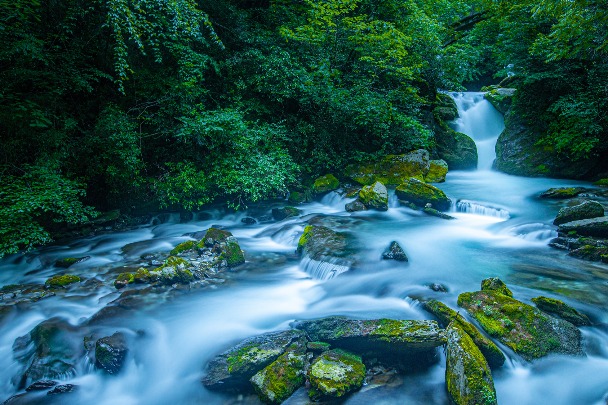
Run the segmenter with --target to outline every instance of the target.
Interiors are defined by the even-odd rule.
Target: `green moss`
[[[194,249],[196,247],[196,243],[193,241],[186,241],[177,245],[170,253],[171,256],[177,255],[180,253],[190,250]]]
[[[150,272],[150,278],[154,279],[166,285],[177,283],[181,283],[185,284],[194,280],[194,277],[191,271],[186,268],[191,267],[190,262],[179,257],[170,256],[163,265],[155,269]]]
[[[86,257],[81,257],[77,258],[73,257],[60,259],[55,262],[55,266],[63,268],[67,268],[77,263],[82,262],[88,259],[90,257],[88,256],[84,256]]]
[[[307,345],[307,349],[314,352],[324,352],[330,349],[331,345],[328,343],[317,341],[313,342],[308,342]]]
[[[395,193],[399,199],[411,202],[423,208],[427,203],[431,203],[432,207],[438,210],[446,210],[450,208],[451,204],[451,200],[447,197],[443,191],[433,186],[413,178],[412,177],[396,188]]]
[[[299,204],[310,201],[312,196],[310,190],[306,190],[308,191],[302,192],[294,191],[289,194],[289,198],[288,199],[289,203],[294,204]]]
[[[608,187],[608,178],[603,178],[593,183],[594,185],[604,187]]]
[[[228,356],[226,360],[229,373],[234,373],[242,369],[247,367],[251,364],[258,364],[263,362],[267,359],[279,355],[281,351],[274,350],[262,349],[257,345],[249,345],[241,348]]]
[[[241,264],[245,262],[245,258],[242,250],[239,245],[236,241],[229,240],[224,248],[224,252],[220,255],[220,259],[224,260],[225,259],[229,267],[233,267]]]
[[[114,283],[114,285],[117,289],[125,287],[128,284],[130,284],[134,282],[134,273],[125,272],[118,275]]]
[[[366,207],[371,208],[382,210],[388,210],[388,193],[386,187],[382,183],[377,181],[373,184],[369,186],[365,186],[360,190],[359,195],[359,199]]]
[[[80,277],[73,275],[68,274],[66,275],[57,275],[50,278],[45,281],[45,285],[50,288],[60,288],[81,281]]]
[[[151,277],[150,273],[151,272],[144,268],[139,268],[135,273],[133,279],[134,283],[145,283],[149,282]]]
[[[229,237],[233,235],[228,231],[223,230],[216,228],[209,228],[205,234],[205,235],[197,245],[198,248],[203,248],[206,246],[213,246],[213,244],[223,242]]]
[[[0,292],[5,293],[9,293],[14,292],[18,290],[22,289],[22,287],[21,285],[13,284],[3,286],[0,290]]]
[[[259,396],[264,403],[280,404],[292,395],[305,381],[305,357],[304,353],[297,353],[290,350],[278,357],[275,361],[253,376],[250,380]]]
[[[335,190],[339,187],[339,181],[334,175],[330,174],[325,175],[320,177],[316,179],[313,185],[313,193],[318,194],[323,193]]]
[[[428,173],[424,176],[424,181],[430,183],[440,183],[445,181],[446,176],[448,172],[448,166],[446,162],[442,160],[431,160],[429,169]]]
[[[560,300],[542,296],[532,298],[532,302],[542,311],[559,317],[578,326],[587,326],[591,325],[589,318],[575,309]]]
[[[297,250],[300,254],[308,242],[313,233],[313,226],[309,225],[307,225],[304,230],[303,234],[300,236],[297,247]]]
[[[481,284],[481,291],[494,291],[513,298],[513,294],[503,281],[496,277],[491,277],[493,278],[484,279]]]
[[[354,390],[358,389],[362,386],[365,376],[366,368],[358,355],[338,349],[322,353],[313,363],[309,369],[308,374],[309,380],[314,390],[308,393],[316,397],[320,394],[324,396],[339,398]]]

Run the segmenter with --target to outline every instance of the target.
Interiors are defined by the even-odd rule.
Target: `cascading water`
[[[490,170],[495,139],[502,127],[502,117],[477,93],[456,93],[460,116],[457,129],[492,147],[479,146],[479,171],[449,171],[446,182],[439,185],[456,203],[455,220],[443,220],[399,205],[391,191],[389,211],[346,213],[344,203],[351,201],[333,192],[320,201],[300,205],[301,215],[280,221],[270,219],[271,205],[240,214],[210,211],[182,224],[173,218],[128,231],[102,234],[0,260],[0,283],[31,286],[34,299],[0,308],[0,400],[20,394],[11,404],[83,404],[133,405],[259,403],[255,399],[208,391],[199,383],[208,360],[242,339],[269,331],[286,329],[293,320],[338,315],[361,318],[431,319],[418,305],[418,298],[435,298],[456,309],[459,293],[478,290],[481,279],[498,276],[508,284],[516,298],[531,304],[531,298],[541,295],[559,298],[591,316],[596,326],[582,328],[587,357],[551,356],[528,364],[506,347],[501,346],[510,361],[493,375],[499,404],[604,405],[608,391],[608,266],[577,260],[547,246],[546,239],[555,233],[552,221],[561,205],[535,197],[550,187],[589,185],[581,182],[510,176]],[[15,341],[49,318],[64,325],[70,343],[84,351],[82,343],[120,331],[129,339],[129,350],[124,368],[116,375],[103,374],[83,355],[64,382],[79,386],[73,393],[47,396],[46,391],[25,393],[18,383],[25,366],[16,356]],[[247,263],[227,273],[214,275],[201,284],[165,290],[133,284],[123,292],[112,285],[118,274],[146,264],[142,257],[155,252],[167,253],[179,243],[188,240],[213,225],[230,229],[246,253]],[[346,403],[404,403],[445,405],[449,401],[444,387],[445,359],[423,373],[400,377],[387,385],[371,384],[347,399]],[[341,262],[316,262],[294,255],[298,241],[306,223],[320,223],[352,237],[356,251],[356,265],[352,268]],[[53,265],[57,258],[91,256],[67,269],[84,280],[77,286],[51,296],[39,287],[50,276],[67,272]],[[408,254],[409,262],[381,260],[383,250],[396,240]],[[9,288],[2,290],[0,304],[17,300]],[[290,400],[291,404],[308,403],[304,390]],[[447,292],[431,291],[429,284],[441,284]],[[254,216],[257,222],[249,225],[240,221],[246,216]],[[120,297],[120,305],[111,303]]]

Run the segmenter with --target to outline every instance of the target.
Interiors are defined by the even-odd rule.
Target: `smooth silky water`
[[[53,297],[25,306],[2,323],[0,337],[0,400],[18,392],[12,382],[23,367],[13,358],[12,343],[46,318],[60,317],[75,325],[85,325],[89,318],[119,295],[110,282],[124,266],[136,267],[142,254],[168,250],[188,238],[184,233],[201,231],[213,225],[225,227],[237,237],[249,261],[237,271],[230,272],[224,283],[202,289],[150,296],[148,305],[108,320],[95,331],[103,336],[120,330],[135,338],[125,367],[118,376],[106,376],[94,369],[85,357],[74,375],[65,380],[79,387],[76,393],[51,397],[38,396],[25,403],[100,404],[191,404],[258,403],[254,398],[223,395],[205,390],[200,383],[206,361],[240,340],[261,333],[288,328],[291,321],[337,315],[365,318],[431,319],[419,306],[419,298],[437,298],[457,310],[456,299],[461,292],[478,290],[482,279],[496,275],[507,283],[517,298],[529,303],[530,298],[540,295],[557,297],[590,315],[597,326],[582,328],[587,358],[552,356],[528,364],[503,347],[509,359],[503,368],[494,373],[499,404],[605,404],[608,391],[608,266],[574,259],[546,245],[556,234],[552,223],[560,203],[538,199],[539,193],[551,187],[589,185],[583,182],[511,176],[491,171],[496,140],[504,126],[502,116],[478,93],[453,93],[460,115],[453,128],[471,136],[479,146],[479,169],[475,171],[451,171],[445,183],[439,185],[454,201],[451,221],[429,216],[399,205],[392,192],[388,212],[345,213],[344,204],[351,201],[331,192],[320,201],[301,206],[304,216],[279,222],[269,221],[250,226],[240,223],[245,213],[225,215],[215,210],[185,224],[173,218],[162,224],[145,226],[135,230],[80,239],[67,245],[47,247],[23,256],[11,256],[0,262],[0,284],[41,283],[59,270],[52,266],[57,258],[90,255],[91,260],[71,266],[68,272],[105,282],[95,288],[82,287],[64,298]],[[350,404],[386,404],[399,403],[446,404],[444,359],[424,373],[402,377],[399,383],[378,387],[365,387],[345,401]],[[358,248],[356,267],[346,271],[343,264],[324,265],[297,258],[294,252],[306,221],[318,215],[326,216],[323,220],[352,235]],[[381,253],[395,239],[407,252],[409,263],[380,260]],[[428,286],[432,283],[445,284],[449,293],[433,292]],[[307,403],[305,395],[298,392],[288,403]]]

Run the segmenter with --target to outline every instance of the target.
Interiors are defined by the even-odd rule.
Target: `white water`
[[[608,269],[606,265],[579,261],[546,246],[547,240],[555,235],[551,222],[560,207],[559,203],[537,199],[539,193],[551,187],[588,184],[580,182],[510,176],[489,170],[494,157],[492,148],[480,149],[480,171],[449,172],[446,183],[438,185],[455,201],[466,201],[468,206],[451,214],[458,219],[447,221],[398,206],[391,192],[391,206],[387,212],[345,213],[344,204],[349,201],[332,192],[321,201],[303,205],[304,216],[277,222],[267,220],[251,226],[241,224],[241,217],[269,214],[271,206],[245,213],[224,215],[218,210],[184,225],[177,222],[177,218],[131,231],[80,239],[64,246],[49,247],[24,256],[13,256],[0,261],[0,283],[42,283],[48,277],[61,271],[52,265],[58,257],[91,255],[91,260],[70,267],[69,272],[103,283],[97,288],[83,287],[70,292],[70,298],[50,297],[22,308],[0,324],[0,400],[18,392],[11,381],[22,368],[12,355],[12,343],[42,321],[55,315],[83,328],[88,318],[119,296],[111,282],[127,266],[139,266],[141,254],[168,250],[190,237],[182,235],[219,225],[232,231],[245,251],[248,263],[221,282],[207,288],[168,295],[148,295],[148,303],[122,316],[113,317],[89,329],[102,337],[121,330],[133,338],[126,367],[119,376],[106,376],[83,362],[70,382],[79,386],[77,393],[51,398],[32,396],[24,403],[99,404],[192,404],[257,403],[206,391],[199,382],[208,359],[242,339],[263,332],[287,328],[290,321],[333,315],[372,318],[430,319],[419,307],[415,297],[436,298],[457,309],[456,300],[459,293],[477,290],[483,277],[500,276],[511,288],[517,298],[526,302],[539,294],[560,298],[590,315],[601,326],[583,328],[587,359],[553,356],[528,365],[507,349],[510,362],[494,374],[499,404],[604,404],[608,388]],[[350,233],[358,244],[357,265],[351,270],[321,265],[295,257],[294,250],[306,222],[319,214],[328,215],[321,220],[335,229]],[[381,403],[448,404],[443,382],[444,366],[441,362],[422,375],[404,377],[404,383],[394,388],[372,388],[352,396],[347,403]],[[503,120],[478,93],[455,94],[461,112],[458,129],[471,135],[479,143],[494,144]],[[393,239],[401,243],[409,258],[409,263],[379,260],[382,252]],[[450,290],[446,294],[429,290],[428,283],[442,283]],[[306,403],[300,395],[290,403]]]

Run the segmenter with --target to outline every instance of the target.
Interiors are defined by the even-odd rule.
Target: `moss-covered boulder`
[[[179,244],[173,249],[171,250],[170,254],[171,256],[175,256],[181,253],[196,249],[196,242],[192,241],[186,241]]]
[[[595,181],[593,184],[600,187],[608,187],[608,178],[602,178],[602,179]]]
[[[365,377],[366,369],[360,357],[356,355],[340,349],[326,351],[314,360],[308,371],[308,377],[311,387],[309,394],[311,398],[318,399],[326,397],[335,398],[340,398],[351,392],[360,388],[363,384]]]
[[[271,404],[280,404],[288,398],[300,387],[304,384],[306,376],[306,366],[307,360],[305,351],[305,347],[296,344],[289,348],[273,362],[260,371],[255,374],[250,380],[258,396],[263,402]]]
[[[585,201],[580,204],[574,206],[561,208],[552,224],[556,225],[560,225],[565,223],[579,220],[595,218],[604,216],[604,207],[599,203],[595,201]]]
[[[407,262],[408,258],[405,252],[401,246],[396,241],[392,241],[389,245],[387,249],[383,252],[382,257],[383,260],[394,260],[398,261]]]
[[[219,262],[225,260],[228,267],[234,267],[245,262],[245,258],[244,253],[241,249],[236,238],[228,231],[215,228],[210,228],[206,231],[205,235],[197,245],[199,252],[204,252],[206,250],[210,253],[218,256],[216,258]]]
[[[345,205],[345,210],[348,212],[354,212],[363,211],[367,210],[367,207],[358,199],[354,201],[346,204]]]
[[[558,232],[561,236],[563,234],[568,234],[573,232],[580,236],[587,236],[603,238],[608,238],[608,217],[605,216],[596,218],[574,221],[559,225]]]
[[[112,335],[98,339],[95,345],[95,366],[109,374],[117,374],[123,367],[128,351],[127,343],[124,334],[117,332]]]
[[[560,300],[542,296],[532,298],[532,302],[543,312],[556,316],[569,322],[577,326],[590,326],[591,322],[588,317]]]
[[[490,405],[497,404],[497,400],[492,375],[484,357],[467,333],[455,324],[451,324],[447,329],[446,364],[446,374],[445,378],[448,393],[453,402],[457,405]]]
[[[494,291],[513,298],[513,293],[506,285],[503,281],[496,277],[493,277],[482,280],[481,285],[481,291]]]
[[[328,227],[315,225],[308,225],[299,239],[297,250],[300,254],[305,254],[316,260],[325,260],[331,257],[341,258],[349,255],[347,235],[343,233],[334,231]]]
[[[367,208],[380,210],[384,211],[388,210],[388,192],[386,187],[380,182],[376,181],[375,183],[369,186],[365,186],[360,190],[359,195],[359,201],[364,204]]]
[[[81,281],[80,277],[75,275],[67,274],[65,275],[56,275],[50,278],[45,281],[45,286],[48,288],[62,288],[67,286]]]
[[[320,177],[315,180],[312,189],[314,194],[320,194],[335,190],[339,188],[339,180],[332,174],[327,174]]]
[[[414,178],[410,178],[396,188],[395,193],[400,200],[408,201],[420,207],[425,207],[427,204],[431,204],[433,208],[444,211],[449,209],[451,206],[451,200],[447,197],[443,191],[436,187]]]
[[[228,237],[233,236],[231,232],[224,230],[212,227],[207,230],[204,236],[197,245],[197,248],[212,247],[216,244],[224,242]]]
[[[304,333],[297,330],[287,330],[289,331],[273,332],[247,339],[217,356],[209,362],[206,368],[206,374],[202,380],[203,385],[210,389],[219,390],[247,390],[251,388],[249,380],[258,372],[276,360],[289,348],[293,351],[300,351],[292,346],[305,348],[306,340]]]
[[[116,289],[120,289],[124,288],[129,284],[133,283],[135,280],[134,273],[126,272],[122,273],[120,273],[117,277],[114,282],[114,285]]]
[[[241,249],[239,244],[235,237],[232,236],[226,239],[225,246],[223,246],[223,251],[220,255],[220,260],[226,260],[227,265],[230,267],[234,267],[244,263],[245,259],[244,253]]]
[[[351,165],[346,168],[345,172],[345,176],[362,185],[370,185],[376,182],[380,182],[385,185],[396,185],[400,184],[405,180],[411,177],[417,178],[423,180],[428,173],[430,168],[429,152],[425,150],[421,149],[402,155],[388,155],[376,162],[365,165]]]
[[[178,283],[181,284],[186,284],[194,280],[194,277],[190,269],[192,265],[190,262],[182,258],[171,256],[165,260],[164,264],[150,271],[150,278],[153,280],[165,285],[170,285]]]
[[[272,211],[272,216],[275,220],[280,221],[285,219],[287,218],[300,216],[301,212],[300,210],[294,207],[288,206],[285,207],[279,208],[273,208]]]
[[[504,115],[509,109],[511,105],[514,94],[515,96],[516,89],[512,88],[493,88],[484,94],[484,96],[496,109]]]
[[[443,160],[431,160],[429,163],[429,169],[428,173],[424,177],[425,182],[430,183],[438,183],[445,182],[446,176],[448,172],[448,164]]]
[[[498,339],[528,361],[543,357],[551,353],[557,353],[573,355],[582,355],[581,334],[579,330],[570,323],[550,316],[533,307],[494,290],[470,292],[460,294],[458,298],[458,305],[466,309],[487,333]]]
[[[311,192],[312,191],[309,190],[305,191],[294,191],[290,192],[288,199],[289,203],[295,205],[311,201]]]
[[[458,313],[444,304],[436,300],[429,300],[423,304],[424,308],[438,319],[439,323],[446,327],[451,323],[457,326],[465,332],[473,341],[485,358],[488,364],[492,368],[497,368],[503,365],[505,361],[505,356],[496,345],[489,339],[479,332],[475,326],[465,320],[463,316]]]
[[[566,199],[573,198],[587,191],[587,189],[582,187],[562,187],[560,188],[551,188],[544,192],[540,194],[539,198],[548,199]]]
[[[60,259],[55,262],[55,267],[67,268],[75,264],[83,262],[91,258],[89,257],[91,256],[85,256],[83,257],[72,257]]]

